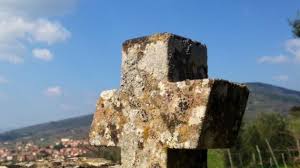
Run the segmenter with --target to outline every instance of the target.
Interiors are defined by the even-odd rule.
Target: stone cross
[[[110,90],[102,92],[98,101],[89,137],[90,144],[97,146],[117,146],[121,148],[121,167],[128,168],[143,168],[206,167],[207,148],[227,148],[233,145],[238,133],[246,106],[249,92],[245,85],[236,84],[223,80],[208,79],[207,54],[207,47],[198,42],[169,33],[161,33],[149,36],[128,40],[123,43],[122,58],[122,73],[121,86],[119,90]]]

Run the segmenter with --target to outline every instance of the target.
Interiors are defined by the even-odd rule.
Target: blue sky
[[[8,129],[65,118],[92,113],[95,108],[95,103],[100,92],[105,89],[118,88],[120,79],[121,45],[124,40],[158,32],[169,32],[188,37],[206,44],[208,48],[209,77],[221,78],[239,82],[263,82],[281,86],[300,91],[300,40],[293,38],[288,22],[289,18],[295,17],[300,5],[299,0],[291,0],[287,1],[273,0],[264,1],[258,0],[244,1],[230,0],[226,1],[172,0],[153,0],[149,1],[133,0],[129,1],[119,0],[104,1],[96,0],[28,0],[24,1],[14,0],[1,0],[0,5],[0,104],[1,110],[0,129]]]

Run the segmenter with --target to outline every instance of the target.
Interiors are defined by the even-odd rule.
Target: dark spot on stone
[[[109,122],[108,127],[110,130],[111,134],[110,135],[112,140],[116,145],[119,141],[119,140],[117,136],[118,134],[118,130],[116,129],[116,125],[111,123],[110,124]]]
[[[121,112],[123,108],[123,104],[121,102],[119,106],[118,106],[115,104],[113,104],[113,107],[116,111]]]
[[[142,106],[141,105],[138,99],[133,96],[129,96],[132,98],[129,102],[129,106],[132,108],[134,108],[138,109]]]
[[[102,128],[100,132],[100,135],[103,137],[105,133],[105,128]]]
[[[145,147],[144,146],[143,142],[139,141],[138,144],[138,149],[142,149],[141,150]]]
[[[161,113],[161,116],[164,122],[167,126],[170,132],[173,133],[174,133],[176,126],[182,123],[182,121],[178,120],[175,114],[172,113],[170,114]]]
[[[142,109],[142,110],[139,111],[139,116],[140,114],[141,119],[143,122],[147,122],[149,118],[148,119],[148,115],[146,111]]]
[[[181,99],[178,105],[179,108],[181,113],[185,112],[188,108],[189,106],[188,101],[184,98],[182,99]]]
[[[144,52],[140,51],[137,53],[137,59],[138,61],[141,60],[144,55]]]
[[[155,163],[151,165],[151,168],[161,168],[160,164],[159,163]]]
[[[62,163],[60,162],[54,162],[51,164],[55,167],[58,167],[62,165]],[[17,167],[18,167],[18,166],[17,165]]]

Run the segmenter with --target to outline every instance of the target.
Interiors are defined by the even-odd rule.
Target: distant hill
[[[287,113],[291,107],[296,105],[300,106],[300,92],[268,84],[260,83],[247,83],[247,85],[250,90],[250,94],[249,98],[246,112],[245,117],[249,119],[254,118],[257,113],[262,112],[278,112],[283,114],[287,114]]]
[[[92,114],[58,121],[57,121],[26,127],[10,131],[0,134],[0,142],[9,141],[19,141],[23,140],[25,141],[32,140],[36,143],[43,143],[45,144],[53,142],[59,139],[64,137],[67,138],[74,138],[79,139],[86,138],[88,134],[89,128],[92,121]]]
[[[63,137],[76,138],[86,138],[92,121],[92,115],[93,114],[89,115],[52,122],[37,125],[18,129],[4,133],[0,134],[0,142],[7,141],[33,140],[39,143],[41,138],[45,138],[44,139],[43,143],[52,142]],[[300,92],[287,89],[267,84],[261,83],[246,83],[251,91],[245,116],[245,119],[250,119],[255,117],[257,113],[262,112],[277,112],[281,113],[286,114],[291,107],[296,105],[300,105]]]

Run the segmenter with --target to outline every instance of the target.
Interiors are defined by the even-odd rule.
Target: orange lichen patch
[[[145,142],[148,138],[150,133],[150,127],[144,127],[144,129],[143,136]]]
[[[189,137],[190,131],[191,128],[187,125],[181,125],[178,132],[179,132],[179,142],[182,143],[180,142],[184,142],[188,140],[189,140],[190,136]]]
[[[126,117],[122,115],[121,117],[120,115],[119,122],[120,127],[123,127],[127,122],[127,118]]]
[[[140,50],[144,50],[145,46],[149,44],[150,43],[154,43],[158,41],[166,41],[173,35],[169,33],[157,33],[159,34],[155,34],[150,36],[141,37],[128,40],[123,43],[123,51],[127,53],[128,49],[134,46],[135,45],[140,45]]]
[[[153,130],[153,128],[151,129],[150,127],[149,129],[148,133],[149,131],[148,136],[149,134],[148,138],[155,139],[159,138],[158,137],[157,132],[156,131],[158,130]]]
[[[162,41],[166,40],[172,36],[172,34],[168,33],[157,33],[159,34],[155,34],[151,36],[149,36],[148,40],[151,42]]]

